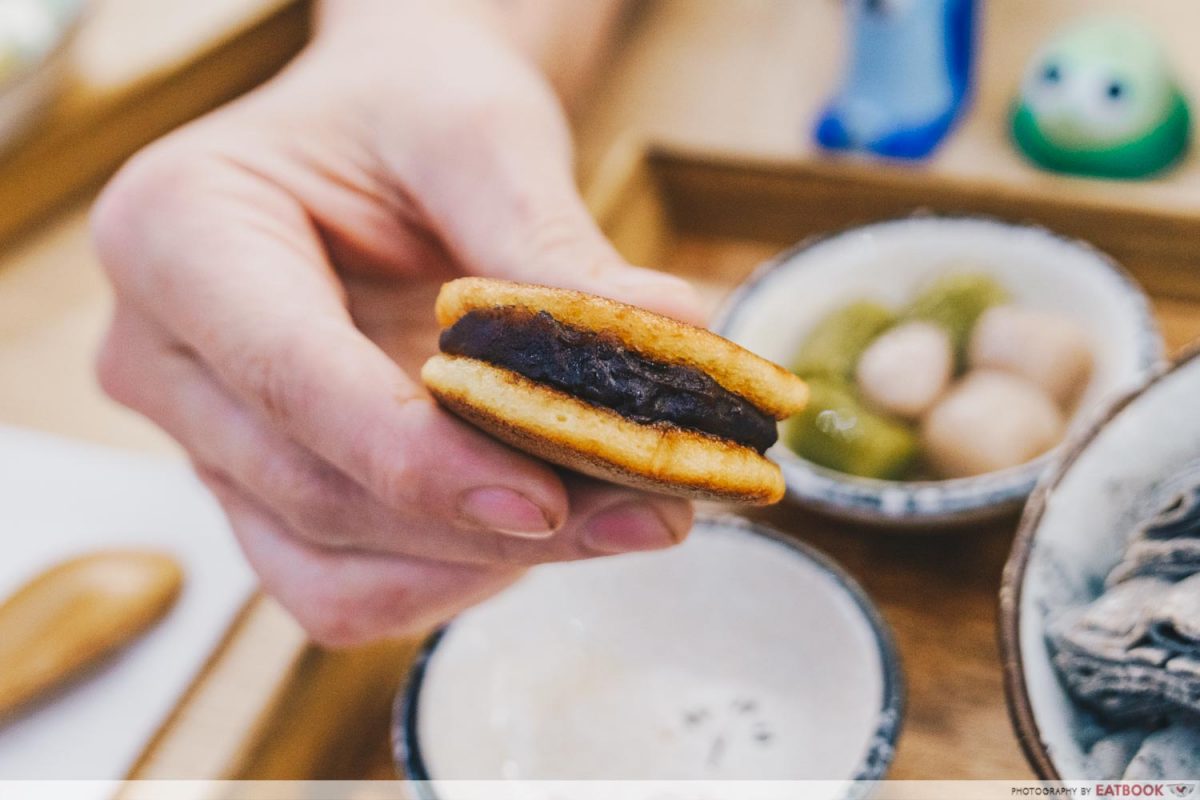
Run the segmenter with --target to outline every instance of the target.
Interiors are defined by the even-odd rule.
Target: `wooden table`
[[[173,452],[175,447],[153,428],[105,399],[94,384],[89,366],[111,303],[88,242],[85,220],[89,189],[136,145],[268,75],[304,39],[303,7],[285,0],[230,0],[209,4],[144,0],[112,0],[84,61],[96,83],[77,88],[44,127],[45,136],[0,163],[0,209],[0,236],[10,243],[0,256],[0,420],[124,447]],[[631,22],[625,46],[578,120],[581,176],[590,183],[601,178],[600,157],[629,132],[723,150],[797,159],[811,158],[806,132],[818,102],[833,81],[839,4],[833,0],[669,0],[644,5]],[[840,526],[783,506],[761,516],[826,550],[862,581],[895,630],[908,677],[907,717],[893,778],[1014,778],[1030,776],[1005,716],[993,621],[999,575],[1013,531],[1010,522],[959,535],[898,536]],[[933,180],[974,182],[1095,207],[1149,210],[1189,226],[1200,212],[1200,169],[1194,157],[1173,177],[1149,184],[1119,185],[1051,178],[1027,167],[1009,150],[998,127],[1020,63],[1046,29],[1085,6],[1133,4],[1074,0],[1007,0],[987,3],[987,40],[978,110],[935,160],[917,171]],[[339,751],[278,747],[238,765],[239,776],[391,777],[384,708],[378,703],[348,720],[363,737]],[[1180,61],[1189,63],[1185,84],[1200,90],[1200,51],[1189,46],[1200,12],[1189,0],[1151,0],[1137,7],[1149,17],[1173,22],[1164,29]],[[673,259],[691,259],[714,271],[742,271],[774,251],[762,244],[695,237],[677,243]],[[1154,300],[1171,348],[1200,335],[1200,303],[1168,288]],[[329,717],[331,697],[313,697],[316,679],[294,688],[293,705]],[[288,728],[275,721],[268,733],[282,740]],[[154,14],[158,25],[128,25]],[[187,9],[201,21],[177,17]]]
[[[899,532],[849,525],[783,504],[751,515],[831,555],[862,584],[895,632],[908,690],[904,728],[890,777],[898,779],[991,779],[1032,777],[1007,718],[996,634],[996,612],[1001,573],[1011,545],[1016,519],[940,532],[916,531]],[[757,266],[795,242],[821,230],[894,215],[909,191],[921,202],[923,183],[899,176],[887,184],[890,197],[880,200],[871,181],[885,182],[886,175],[863,176],[782,160],[741,157],[669,146],[651,146],[631,156],[614,159],[599,170],[590,199],[601,222],[619,249],[635,262],[652,263],[690,280],[713,309]],[[1155,309],[1170,351],[1200,336],[1200,302],[1156,297]],[[1017,211],[996,211],[1053,225],[1058,206],[1030,201]],[[942,199],[950,207],[973,211],[991,198],[962,191]],[[1105,225],[1109,215],[1098,215],[1090,224]]]

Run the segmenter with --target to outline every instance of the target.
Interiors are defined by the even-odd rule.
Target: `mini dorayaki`
[[[706,330],[604,298],[568,290],[489,279],[463,278],[444,284],[436,302],[436,315],[441,326],[440,353],[427,361],[421,372],[426,387],[446,408],[504,442],[550,462],[601,479],[665,494],[759,504],[774,503],[785,494],[779,467],[762,455],[777,440],[777,422],[803,409],[808,395],[806,384],[791,373]]]

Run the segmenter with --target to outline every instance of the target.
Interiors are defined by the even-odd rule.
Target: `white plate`
[[[256,581],[242,557],[219,506],[183,460],[145,456],[0,425],[0,598],[4,598],[41,572],[65,559],[105,548],[145,548],[170,554],[185,568],[181,598],[158,625],[95,670],[0,726],[0,781],[49,780],[114,781],[126,775],[152,736],[185,692],[253,592]],[[111,797],[110,787],[81,783],[72,798]]]

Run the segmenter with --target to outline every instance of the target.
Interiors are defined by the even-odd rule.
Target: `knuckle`
[[[523,216],[523,245],[527,254],[544,257],[557,255],[576,248],[579,238],[579,223],[575,216],[561,209],[556,209],[541,213],[534,209],[532,201],[528,200],[519,206]]]
[[[383,503],[388,507],[396,511],[405,511],[420,503],[421,493],[420,488],[423,476],[410,459],[402,456],[385,466],[376,470],[382,476],[372,483],[380,487],[378,493]]]
[[[517,252],[513,254],[515,269],[525,272],[530,280],[544,281],[548,272],[569,273],[592,277],[604,275],[620,262],[616,254],[601,242],[595,233],[592,221],[581,210],[559,204],[550,208],[540,207],[532,197],[525,204],[518,203],[513,206],[520,215],[517,226],[520,233],[515,239]]]
[[[296,420],[302,417],[308,404],[307,393],[297,383],[296,376],[302,373],[292,368],[297,359],[297,345],[284,341],[268,348],[242,355],[237,362],[240,366],[241,384],[271,422],[286,429]]]
[[[343,523],[348,491],[347,481],[332,466],[313,458],[301,458],[289,453],[266,456],[256,468],[263,494],[275,503],[323,545],[334,546],[354,544],[353,537]]]
[[[422,505],[422,499],[437,493],[428,491],[430,472],[422,463],[422,458],[414,447],[394,446],[374,428],[364,426],[354,440],[351,457],[354,463],[360,465],[368,488],[384,505],[394,510],[404,511]],[[437,413],[432,403],[420,397],[406,397],[398,400],[397,419],[402,419],[405,430],[401,438],[408,438],[415,432],[434,433]]]
[[[174,204],[192,195],[191,189],[202,177],[204,166],[195,158],[175,146],[159,143],[144,150],[129,161],[105,187],[93,208],[90,217],[91,231],[101,262],[115,281],[121,279],[125,270],[135,261],[134,254],[140,247],[139,238],[147,234],[154,219],[162,218]]]

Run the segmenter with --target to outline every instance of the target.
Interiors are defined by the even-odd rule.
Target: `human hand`
[[[692,289],[675,278],[625,265],[593,224],[572,183],[569,131],[544,79],[475,7],[444,2],[377,5],[375,15],[339,16],[286,71],[261,89],[162,140],[134,158],[106,188],[93,214],[96,242],[117,296],[113,321],[97,365],[102,384],[113,397],[149,417],[179,441],[224,507],[243,550],[265,586],[321,644],[347,645],[428,627],[508,584],[529,564],[669,546],[685,536],[692,520],[689,503],[564,475],[487,437],[436,407],[414,378],[413,368],[436,349],[432,302],[441,281],[466,273],[577,288],[700,322]]]

